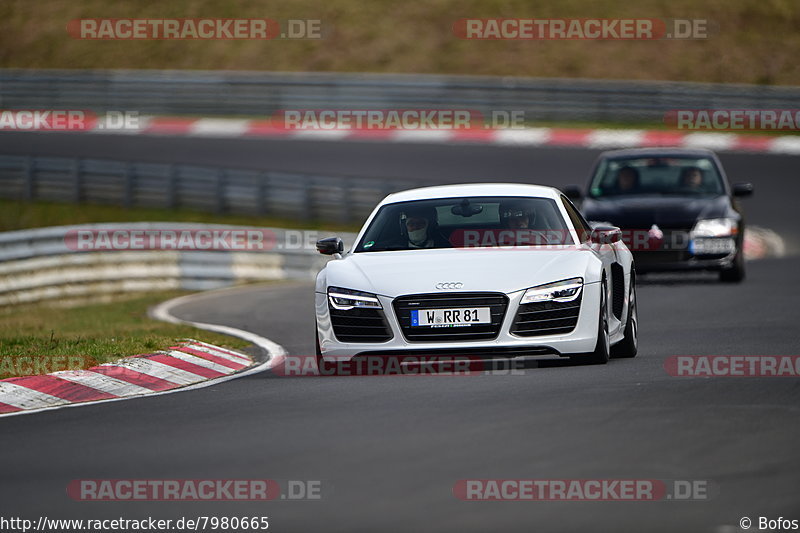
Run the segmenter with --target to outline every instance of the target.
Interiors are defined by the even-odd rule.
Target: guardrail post
[[[33,155],[27,158],[25,170],[24,198],[29,201],[33,200],[35,196],[36,187],[35,183],[36,159]]]
[[[127,162],[124,167],[123,174],[124,181],[123,202],[123,207],[129,208],[133,206],[134,200],[134,190],[135,188],[134,183],[135,177],[134,170],[134,166],[132,162]]]
[[[266,173],[261,173],[257,176],[256,203],[256,207],[258,214],[263,215],[269,211],[268,203],[269,205],[270,183],[270,176]]]
[[[351,194],[351,184],[352,178],[346,177],[342,179],[341,187],[343,200],[344,200],[343,205],[351,204],[350,198]],[[344,208],[339,210],[339,218],[342,223],[352,223],[354,216],[354,211],[350,208]]]
[[[168,181],[167,186],[168,188],[166,196],[167,198],[167,207],[171,208],[175,208],[177,205],[177,192],[178,172],[178,168],[176,164],[172,164],[169,169]]]
[[[305,214],[300,216],[305,220],[316,220],[316,211],[314,199],[314,195],[315,179],[311,176],[307,176],[303,184]]]
[[[73,201],[76,203],[81,203],[83,195],[82,192],[82,182],[81,167],[82,169],[81,160],[77,158],[73,160],[71,172],[72,173],[73,187]]]
[[[226,208],[226,170],[220,167],[217,171],[216,194],[216,209],[217,214],[224,213]]]

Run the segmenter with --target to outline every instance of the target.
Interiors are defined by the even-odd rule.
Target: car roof
[[[633,148],[605,151],[600,154],[599,158],[612,159],[619,158],[642,157],[688,156],[695,157],[708,157],[715,158],[716,154],[710,150],[701,148],[663,147],[643,147],[639,148]]]
[[[510,196],[539,197],[556,199],[561,195],[560,191],[552,187],[537,185],[513,183],[475,183],[471,184],[460,184],[435,186],[406,190],[391,194],[382,201],[380,205],[417,200],[445,198],[468,196]]]

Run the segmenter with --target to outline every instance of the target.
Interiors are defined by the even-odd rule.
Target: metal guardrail
[[[181,289],[202,290],[223,287],[246,282],[290,279],[311,280],[329,258],[306,246],[286,246],[279,243],[297,242],[288,230],[276,228],[248,228],[226,225],[146,222],[49,227],[0,233],[0,305],[11,305],[53,299],[77,299],[106,294],[136,291]],[[69,246],[67,235],[74,230],[121,230],[221,230],[252,229],[267,230],[274,234],[276,247],[269,251],[205,251],[163,250],[77,251]],[[346,243],[352,245],[356,235],[341,234]]]
[[[18,156],[0,155],[0,197],[14,199],[53,201],[147,207],[184,208],[210,212],[261,215],[298,220],[348,224],[361,223],[379,201],[389,193],[420,185],[406,180],[386,180],[341,176],[328,176],[218,167],[151,163],[80,158]]]
[[[84,109],[99,112],[114,110],[158,114],[217,116],[267,116],[284,109],[317,109],[448,108],[469,109],[488,113],[494,110],[522,110],[527,120],[642,121],[660,121],[666,111],[677,109],[745,108],[795,108],[800,100],[800,87],[641,81],[428,75],[319,73],[178,71],[92,71],[7,69],[0,71],[0,109]]]

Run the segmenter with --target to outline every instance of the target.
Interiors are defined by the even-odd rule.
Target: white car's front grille
[[[395,299],[393,305],[401,329],[405,338],[409,341],[419,341],[432,342],[483,340],[496,338],[499,333],[508,304],[508,297],[501,293],[434,293],[402,296]],[[487,324],[474,324],[469,326],[457,327],[412,326],[411,311],[416,310],[474,308],[479,307],[490,307],[491,322]]]

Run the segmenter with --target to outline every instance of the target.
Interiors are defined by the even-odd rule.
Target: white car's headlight
[[[364,292],[334,287],[328,288],[328,296],[330,304],[334,309],[341,310],[350,310],[356,308],[381,309],[382,307],[376,295]]]
[[[526,291],[519,304],[524,304],[548,301],[561,302],[567,302],[575,300],[580,294],[583,284],[583,279],[579,277],[568,279],[531,288]]]
[[[711,219],[699,220],[695,225],[691,233],[693,237],[723,237],[735,235],[738,231],[738,226],[736,220],[728,218],[720,218],[716,219]]]

